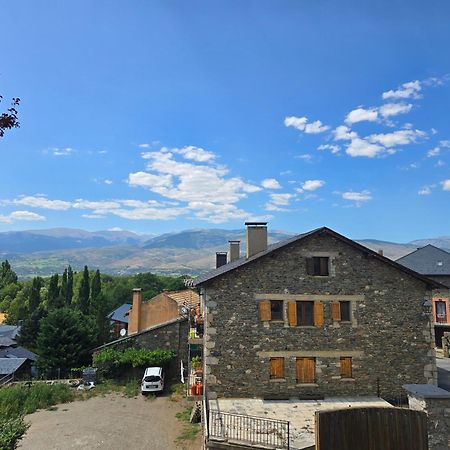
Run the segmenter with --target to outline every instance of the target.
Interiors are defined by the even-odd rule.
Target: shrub
[[[0,418],[0,449],[5,450],[14,450],[16,447],[18,442],[26,431],[29,425],[25,423],[22,416],[10,419],[4,419]]]

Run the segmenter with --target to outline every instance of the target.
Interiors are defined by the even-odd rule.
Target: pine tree
[[[20,334],[17,340],[19,344],[31,350],[36,350],[36,343],[41,321],[43,318],[47,316],[47,312],[40,306],[32,312],[28,318],[24,320],[21,327]]]
[[[29,311],[31,315],[40,305],[41,299],[40,291],[44,284],[43,279],[40,277],[37,277],[33,278],[32,283],[29,300]]]
[[[58,274],[54,274],[50,279],[48,291],[48,309],[50,310],[58,308],[64,306],[61,304],[60,293],[60,287],[58,286],[59,278]]]
[[[65,301],[66,305],[71,305],[73,297],[73,272],[71,267],[69,264],[67,271],[67,291]]]
[[[68,286],[67,281],[68,281],[67,276],[67,268],[66,268],[63,273],[61,280],[60,295],[64,306],[69,306],[67,303]]]
[[[0,289],[10,284],[17,283],[18,277],[17,279],[17,274],[13,271],[8,260],[6,260],[1,264],[0,273]]]
[[[78,296],[78,304],[79,310],[84,314],[89,314],[90,294],[90,283],[88,267],[84,266],[83,276],[81,282],[79,289]]]
[[[97,269],[91,283],[91,302],[95,303],[98,296],[100,295],[101,291],[101,280],[100,271]]]

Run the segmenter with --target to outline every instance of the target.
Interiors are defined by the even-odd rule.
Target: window
[[[315,276],[329,276],[329,257],[312,257],[306,259],[307,263],[307,274]]]
[[[296,362],[297,384],[306,383],[316,383],[316,362],[315,358],[301,357],[303,358],[297,358]]]
[[[287,310],[288,322],[289,326],[293,327],[300,326],[311,326],[322,327],[324,324],[324,308],[323,303],[310,301],[289,301]]]
[[[437,301],[435,305],[436,307],[436,311],[437,317],[441,318],[445,317],[446,313],[446,305],[444,301],[440,300],[438,301]]]
[[[265,321],[278,320],[283,321],[283,300],[264,300],[259,302],[260,321]]]
[[[314,302],[310,301],[296,301],[297,324],[299,326],[314,326]]]
[[[270,358],[270,364],[269,369],[270,379],[283,379],[285,375],[284,374],[284,358],[282,357],[272,357],[274,358]]]
[[[352,358],[350,357],[341,357],[340,360],[340,372],[341,378],[353,378],[352,369]]]
[[[340,320],[343,321],[347,322],[351,321],[351,316],[350,301],[341,301],[339,302],[340,308]]]

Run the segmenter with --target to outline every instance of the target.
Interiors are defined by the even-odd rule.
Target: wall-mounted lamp
[[[423,311],[428,314],[431,314],[432,308],[432,302],[429,298],[422,303],[422,305]]]

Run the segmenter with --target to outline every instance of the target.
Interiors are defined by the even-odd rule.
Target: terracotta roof
[[[447,289],[447,287],[416,272],[386,257],[326,227],[322,227],[313,230],[276,243],[268,246],[266,250],[256,254],[248,258],[244,257],[220,267],[196,278],[193,282],[193,286],[199,286],[215,278],[232,271],[242,266],[250,263],[266,255],[283,248],[291,244],[302,240],[314,235],[327,234],[332,236],[359,250],[364,252],[381,261],[424,282],[431,287],[441,289]]]
[[[199,294],[195,291],[191,289],[185,289],[185,290],[169,292],[165,292],[166,295],[177,302],[180,307],[186,302],[189,307],[193,307],[197,306],[200,302],[200,298]]]

